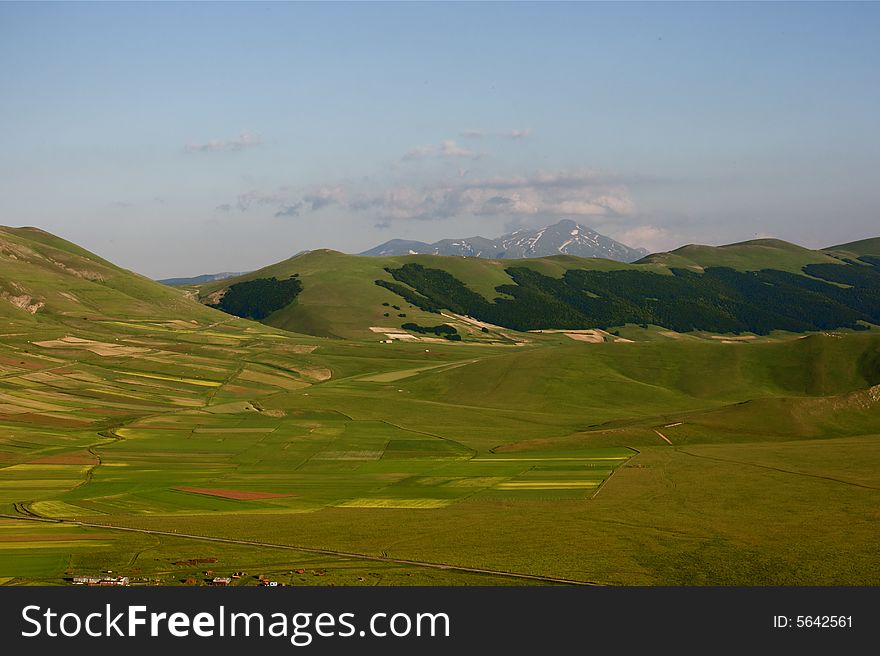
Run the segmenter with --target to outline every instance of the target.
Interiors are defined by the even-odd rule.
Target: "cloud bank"
[[[294,217],[334,207],[351,213],[367,213],[378,223],[408,220],[439,220],[461,216],[484,217],[508,216],[513,218],[596,217],[608,221],[632,215],[635,207],[627,186],[612,175],[597,170],[543,172],[522,176],[503,176],[474,179],[460,178],[419,186],[409,185],[395,186],[382,190],[365,192],[348,185],[321,185],[295,195],[286,187],[269,193],[251,190],[238,195],[235,204],[220,205],[217,210],[228,211],[234,208],[244,212],[254,207],[269,206],[274,208],[276,217]]]
[[[456,158],[479,159],[482,155],[479,153],[460,146],[455,140],[444,140],[438,145],[430,144],[419,146],[405,153],[400,159],[405,162],[433,158],[447,159]]]
[[[513,129],[505,131],[495,132],[479,129],[470,129],[459,131],[459,137],[470,139],[482,139],[492,137],[500,137],[515,140],[525,139],[531,136],[531,128],[525,128],[523,129]]]
[[[235,138],[231,139],[213,139],[203,143],[190,143],[185,146],[185,151],[190,153],[199,152],[237,152],[260,145],[264,142],[259,134],[249,131],[244,131]]]

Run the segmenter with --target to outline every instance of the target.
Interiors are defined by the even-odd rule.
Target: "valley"
[[[368,258],[317,250],[244,276],[176,289],[153,283],[40,230],[0,229],[0,283],[10,299],[0,299],[0,581],[6,585],[57,584],[111,570],[137,584],[193,585],[241,571],[233,585],[257,584],[260,575],[293,585],[479,585],[584,583],[610,585],[876,585],[880,478],[880,333],[872,321],[808,331],[675,331],[666,326],[633,322],[599,328],[549,326],[526,332],[443,307],[437,312],[421,308],[374,280],[396,281],[388,271],[412,263],[451,274],[486,301],[512,279],[497,260],[422,255]],[[796,250],[771,243],[724,251],[657,254],[636,265],[566,256],[516,261],[516,265],[557,279],[569,271],[612,271],[637,267],[671,279],[670,264],[766,269],[767,248],[788,255],[775,261],[793,276],[810,264],[871,271],[872,264],[841,262],[878,254],[871,246],[847,245],[830,252]],[[302,281],[293,301],[269,312],[261,323],[233,316],[194,301],[248,280],[291,279]],[[450,325],[462,339],[402,328],[408,322],[423,327]],[[843,280],[823,283],[850,290],[855,283]]]

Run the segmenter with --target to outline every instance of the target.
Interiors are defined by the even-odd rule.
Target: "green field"
[[[359,333],[361,304],[377,314],[400,297],[377,286],[351,306],[336,296],[315,317],[341,322],[340,339],[293,333],[222,314],[38,232],[0,230],[0,279],[21,302],[0,301],[0,580],[7,584],[63,584],[73,576],[111,570],[142,584],[201,584],[211,576],[247,572],[236,584],[257,584],[259,574],[296,585],[478,585],[576,582],[633,585],[880,585],[880,335],[877,330],[755,336],[672,333],[655,326],[623,326],[618,335],[583,341],[562,333],[517,333],[492,327],[486,332],[458,317],[465,342],[423,339],[380,343],[381,333]],[[438,324],[435,316],[405,309],[415,323]],[[309,303],[309,274],[303,269],[304,290],[296,302]]]

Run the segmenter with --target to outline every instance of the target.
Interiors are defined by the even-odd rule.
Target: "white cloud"
[[[348,193],[346,189],[339,185],[325,185],[314,188],[302,197],[302,202],[309,205],[311,210],[314,211],[333,204],[340,204],[345,205],[348,201]]]
[[[229,211],[234,208],[244,212],[256,207],[273,206],[275,216],[295,216],[333,206],[344,212],[365,213],[380,225],[392,220],[430,220],[457,217],[506,217],[510,220],[534,218],[590,217],[612,223],[633,215],[636,208],[625,183],[614,176],[600,171],[583,170],[538,172],[524,176],[503,176],[472,179],[461,175],[459,170],[447,178],[428,185],[402,185],[367,191],[351,185],[331,184],[317,186],[296,194],[288,187],[281,187],[274,191],[264,192],[253,189],[240,194],[234,203],[217,206],[217,211]]]
[[[515,140],[528,138],[531,134],[531,128],[513,129],[505,131],[500,131],[492,132],[480,129],[471,129],[459,131],[459,136],[463,138],[474,139],[481,139],[491,137],[503,137]]]
[[[672,249],[679,243],[675,236],[666,229],[651,225],[644,225],[635,227],[619,232],[613,234],[613,238],[631,247],[641,247],[645,248],[651,252],[660,252]]]
[[[453,140],[444,140],[441,145],[439,155],[448,158],[457,157],[475,159],[479,158],[480,154],[462,147]]]
[[[428,144],[421,145],[407,152],[399,160],[405,162],[434,158],[448,159],[455,158],[480,159],[483,154],[461,146],[454,138],[441,141],[440,145]],[[513,140],[523,140],[531,136],[531,129],[527,128],[496,132],[490,132],[479,129],[468,129],[459,132],[458,136],[467,139],[479,140],[490,137],[498,137]]]
[[[536,216],[553,217],[570,216],[611,218],[631,214],[634,210],[634,204],[625,185],[616,182],[606,174],[590,171],[542,172],[531,176],[499,177],[470,180],[463,177],[424,186],[400,186],[373,193],[358,193],[340,186],[319,187],[302,196],[302,202],[316,210],[334,203],[345,210],[357,212],[370,211],[376,215],[377,220],[440,219],[458,216]]]
[[[401,159],[404,161],[410,161],[423,159],[434,156],[437,152],[435,146],[428,144],[430,145],[425,145],[419,146],[407,152]]]
[[[281,191],[271,192],[263,192],[256,190],[250,190],[238,195],[236,201],[236,207],[242,212],[249,210],[254,205],[269,206],[273,205],[280,206],[287,202],[287,195]]]
[[[250,131],[244,131],[238,137],[231,139],[213,139],[201,144],[193,143],[187,144],[185,147],[186,152],[235,152],[259,145],[263,143],[260,135]]]
[[[458,144],[455,140],[444,140],[438,145],[428,144],[419,146],[407,152],[401,157],[401,161],[413,161],[434,158],[446,159],[455,158],[479,159],[481,154],[463,147]]]

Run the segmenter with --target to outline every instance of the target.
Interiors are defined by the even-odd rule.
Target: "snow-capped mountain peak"
[[[555,224],[532,230],[524,228],[491,240],[481,237],[442,240],[431,244],[399,240],[392,240],[360,254],[363,255],[398,255],[416,253],[427,253],[439,255],[481,257],[495,259],[515,259],[541,257],[562,254],[584,257],[595,257],[628,262],[636,261],[648,253],[645,249],[630,247],[603,235],[570,219],[564,219]]]

